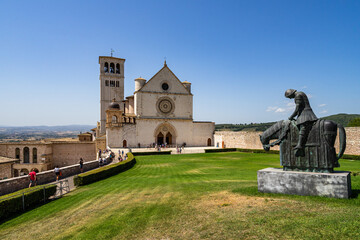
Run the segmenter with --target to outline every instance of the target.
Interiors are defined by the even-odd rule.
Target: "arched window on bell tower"
[[[115,71],[115,67],[114,63],[110,63],[110,73],[114,73]]]
[[[119,121],[118,120],[117,116],[113,115],[112,118],[112,123],[115,124]]]
[[[109,67],[107,62],[105,62],[104,67],[104,72],[109,72]]]
[[[116,74],[120,74],[120,65],[118,62],[116,65]]]

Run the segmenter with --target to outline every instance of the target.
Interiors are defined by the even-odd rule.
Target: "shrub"
[[[127,152],[128,160],[121,162],[96,169],[78,175],[74,177],[74,183],[76,186],[80,186],[89,184],[109,177],[117,174],[121,172],[125,171],[129,169],[135,165],[136,161],[132,153],[129,152],[128,154]]]
[[[262,149],[247,149],[237,148],[237,151],[242,152],[258,153],[276,154],[279,154],[279,151],[277,150],[272,150],[266,151]]]
[[[242,152],[259,153],[277,154],[279,154],[279,151],[277,150],[272,150],[266,151],[262,149],[245,149],[237,148],[237,151]],[[341,159],[345,159],[360,160],[360,155],[354,155],[344,154],[341,158]]]
[[[223,152],[232,152],[236,151],[241,152],[258,153],[278,154],[279,154],[279,152],[278,150],[274,150],[266,151],[262,149],[251,149],[233,148],[221,148],[219,149],[205,149],[205,153]]]
[[[359,127],[360,125],[360,118],[355,118],[351,120],[350,120],[347,126],[348,127]]]
[[[159,151],[155,151],[153,152],[134,152],[133,155],[136,156],[151,155],[166,155],[171,154],[171,151],[163,151],[157,152]]]
[[[345,154],[340,158],[343,159],[349,159],[356,160],[360,160],[360,155],[353,155]]]
[[[205,153],[209,153],[222,152],[232,152],[236,151],[236,148],[221,148],[217,149],[205,149]]]
[[[29,189],[28,188],[9,194],[0,197],[0,219],[3,220],[11,216],[24,210],[23,206],[23,202],[22,198],[24,193],[24,205],[25,209],[33,207],[44,202],[44,188],[45,190],[45,200],[54,195],[56,191],[57,186],[54,184],[50,185],[37,186]]]

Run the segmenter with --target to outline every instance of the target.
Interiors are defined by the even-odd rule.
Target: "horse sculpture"
[[[299,130],[296,121],[284,120],[276,123],[265,131],[260,136],[260,140],[263,146],[264,150],[268,151],[272,147],[276,145],[280,145],[280,163],[284,171],[296,171],[319,172],[333,172],[333,167],[340,167],[338,160],[342,157],[346,147],[346,134],[344,129],[341,125],[329,120],[318,120],[314,122],[308,135],[303,153],[299,155],[294,148],[298,142],[299,134]],[[337,130],[339,130],[340,148],[337,156],[334,145],[337,134]],[[277,139],[277,140],[270,143],[272,139]]]

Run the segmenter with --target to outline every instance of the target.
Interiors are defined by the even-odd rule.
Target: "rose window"
[[[165,99],[161,101],[160,100],[159,107],[159,108],[161,112],[167,114],[165,113],[170,113],[172,109],[172,104],[169,100]]]

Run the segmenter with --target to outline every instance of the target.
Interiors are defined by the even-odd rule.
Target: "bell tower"
[[[100,77],[99,75],[100,83],[100,135],[105,134],[106,124],[106,111],[109,105],[114,101],[119,104],[121,108],[120,110],[124,111],[123,107],[121,103],[124,99],[124,65],[125,59],[105,56],[99,56],[100,72]]]

